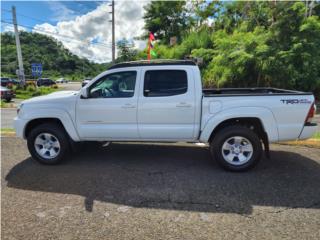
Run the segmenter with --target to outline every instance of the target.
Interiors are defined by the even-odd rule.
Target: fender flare
[[[47,108],[38,108],[36,109],[28,109],[28,111],[24,111],[23,118],[28,120],[25,125],[23,132],[23,136],[25,137],[25,130],[27,125],[32,121],[36,119],[47,118],[53,118],[60,120],[63,126],[70,137],[73,141],[80,141],[80,139],[73,122],[71,116],[66,111],[59,109],[52,109],[48,110]]]
[[[237,118],[256,118],[260,120],[264,129],[268,136],[269,142],[273,142],[278,141],[279,137],[277,123],[272,112],[268,108],[260,107],[239,107],[235,108],[231,108],[224,110],[209,118],[202,129],[200,136],[200,142],[208,142],[211,134],[219,124],[227,120]]]

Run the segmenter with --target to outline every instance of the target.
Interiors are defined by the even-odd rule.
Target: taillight
[[[311,107],[310,108],[306,118],[305,123],[311,123],[315,115],[316,109],[315,103],[312,103]]]

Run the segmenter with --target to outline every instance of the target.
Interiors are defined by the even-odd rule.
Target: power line
[[[46,33],[53,35],[54,35],[66,38],[72,39],[72,41],[76,41],[88,43],[86,41],[78,40],[77,40],[70,36],[58,34],[53,33],[43,30],[34,29],[34,27],[18,24],[19,26],[34,30],[35,31]],[[17,15],[22,16],[27,18],[32,19],[41,23],[48,22],[45,20],[36,18],[25,15],[24,14],[16,13]],[[91,44],[99,45],[104,46],[108,48],[112,47],[112,43],[107,44],[103,43],[92,43],[91,41]],[[5,9],[1,9],[5,11],[11,12],[12,11]],[[9,23],[7,24],[13,24],[11,23],[7,22]]]
[[[48,31],[38,29],[34,29],[34,27],[24,25],[20,24],[18,24],[18,26],[23,27],[30,29],[31,29],[36,32],[40,32],[50,34],[52,36],[56,36],[64,38],[68,38],[71,41],[75,41],[87,44],[100,45],[102,47],[110,48],[113,46],[107,45],[109,44],[101,43],[97,42],[97,43],[86,41],[74,39],[73,37],[50,32]],[[10,24],[14,24],[12,22],[8,22],[1,20],[2,23]]]
[[[79,40],[75,39],[71,36],[64,35],[50,32],[48,31],[36,29],[34,27],[20,24],[18,24],[19,26],[27,28],[32,30],[41,32],[46,33],[53,35],[59,36],[61,37],[68,38],[74,41],[80,41],[78,42],[88,43],[87,41]],[[91,43],[93,44],[102,45],[108,47],[112,46],[111,45],[111,43],[107,44],[103,43],[99,43],[99,42],[97,43]],[[8,22],[1,20],[1,22],[9,24],[13,24],[12,22]]]

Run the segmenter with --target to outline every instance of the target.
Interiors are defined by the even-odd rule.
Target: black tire
[[[27,138],[27,143],[29,151],[33,159],[39,162],[40,163],[48,165],[54,165],[59,163],[64,160],[70,148],[69,142],[69,138],[63,127],[57,124],[53,123],[45,123],[47,124],[42,124],[32,129]],[[53,158],[48,159],[43,157],[39,155],[35,147],[35,141],[38,136],[43,133],[48,133],[54,136],[59,142],[60,146],[60,150],[57,156]]]
[[[6,98],[5,101],[9,103],[10,101],[11,103],[11,98]]]
[[[259,161],[262,155],[262,145],[260,140],[256,133],[250,129],[244,126],[238,125],[234,125],[232,126],[226,127],[220,130],[214,137],[210,144],[210,151],[212,156],[219,164],[221,166],[225,169],[231,171],[239,172],[248,170],[255,166]],[[242,165],[237,155],[234,159],[233,165],[224,158],[223,154],[229,154],[228,150],[223,150],[223,146],[225,142],[230,138],[232,142],[232,138],[237,136],[242,137],[248,140],[251,144],[253,150],[251,156]],[[250,154],[247,155],[250,156]]]

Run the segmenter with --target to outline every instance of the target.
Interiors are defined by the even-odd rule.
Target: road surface
[[[222,170],[210,158],[208,149],[192,145],[178,144],[174,146],[167,144],[137,144],[113,143],[105,148],[89,147],[84,151],[70,156],[64,164],[56,166],[43,166],[31,160],[24,140],[5,136],[2,140],[2,239],[114,239],[182,239],[246,239],[320,239],[320,149],[271,145],[271,159],[264,159],[252,171],[244,173],[233,173]]]
[[[13,128],[13,120],[17,113],[17,110],[15,108],[5,109],[7,108],[2,108],[1,111],[1,128]]]

